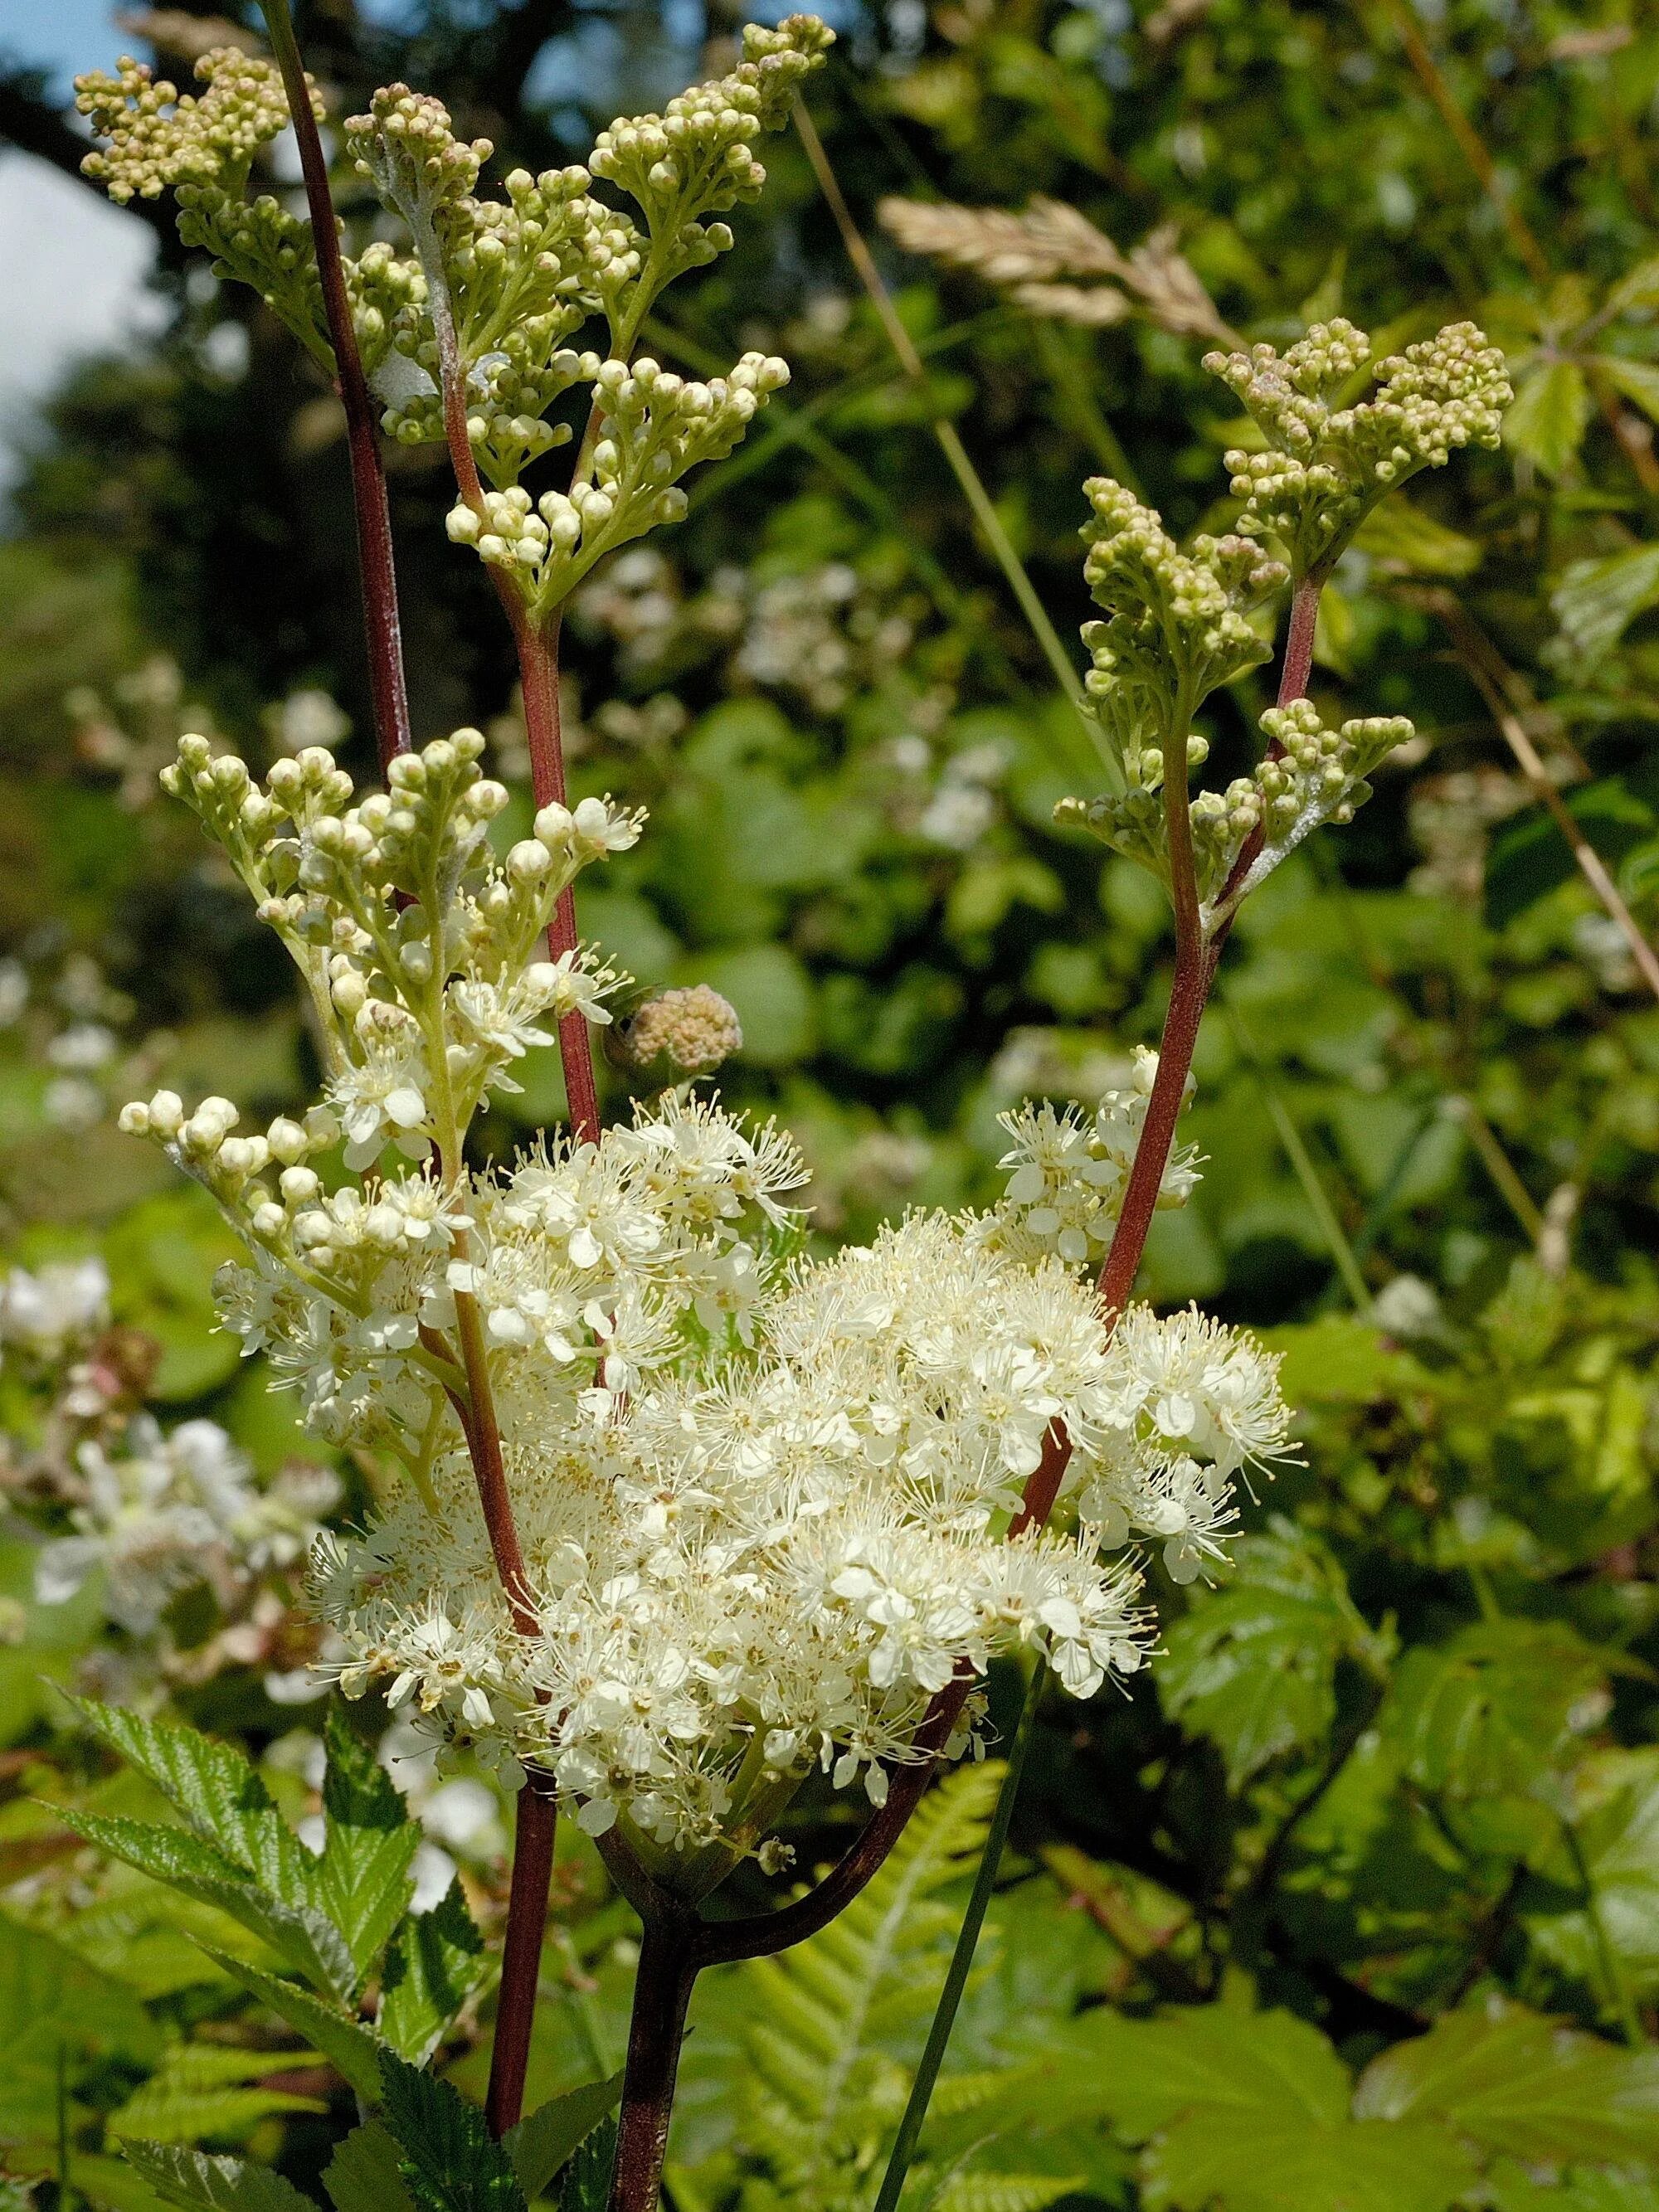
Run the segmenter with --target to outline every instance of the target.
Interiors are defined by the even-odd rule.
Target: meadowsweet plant
[[[1161,1319],[1128,1297],[1152,1209],[1188,1195],[1198,1163],[1173,1142],[1192,1051],[1180,1026],[1091,1116],[1031,1106],[1009,1116],[1006,1194],[984,1212],[919,1213],[829,1259],[806,1251],[794,1144],[692,1086],[741,1041],[714,994],[683,991],[635,1012],[621,1056],[664,1081],[609,1127],[601,1121],[590,1039],[625,1001],[626,980],[576,933],[576,879],[646,833],[641,816],[564,790],[555,657],[564,599],[599,560],[683,511],[682,476],[729,453],[787,369],[756,354],[708,381],[684,379],[636,349],[661,289],[730,245],[725,216],[763,185],[750,141],[781,125],[830,35],[808,16],[750,33],[732,75],[601,133],[589,164],[479,192],[488,144],[460,141],[439,102],[393,85],[344,125],[348,159],[398,228],[349,261],[337,233],[313,100],[282,5],[270,2],[276,64],[210,53],[196,101],[125,65],[80,94],[107,147],[90,158],[117,194],[179,189],[186,228],[265,296],[337,378],[350,427],[384,787],[360,791],[323,747],[306,747],[258,781],[236,756],[187,736],[163,780],[225,854],[301,975],[323,1076],[309,1110],[246,1129],[234,1101],[156,1092],[123,1116],[211,1194],[246,1247],[217,1285],[224,1322],[297,1390],[310,1425],[399,1477],[366,1528],[318,1542],[312,1581],[348,1698],[370,1689],[518,1784],[520,1814],[485,2132],[398,2069],[431,2051],[401,2027],[409,1969],[389,1966],[369,2025],[374,1946],[345,1943],[336,1904],[295,1875],[283,1929],[312,1996],[266,1993],[378,2103],[422,2203],[453,2203],[456,2159],[513,2204],[528,2187],[521,2104],[557,1810],[593,1838],[644,1929],[610,2191],[618,2212],[655,2206],[689,1994],[702,1966],[777,1950],[830,1922],[881,1869],[937,1767],[983,1735],[977,1680],[997,1653],[1030,1653],[1079,1698],[1140,1667],[1153,1634],[1136,1542],[1184,1582],[1221,1559],[1237,1480],[1291,1448],[1273,1363],[1249,1339],[1193,1313]],[[1121,487],[1091,485],[1091,693],[1129,796],[1077,811],[1163,878],[1204,979],[1238,896],[1316,821],[1344,817],[1398,725],[1325,726],[1301,701],[1316,583],[1373,490],[1495,426],[1502,377],[1473,333],[1452,333],[1387,370],[1363,428],[1317,413],[1364,343],[1337,325],[1285,356],[1249,356],[1250,389],[1300,393],[1318,417],[1251,400],[1284,448],[1231,535],[1180,549]],[[508,844],[477,731],[409,747],[378,433],[447,447],[457,487],[448,536],[488,567],[520,652],[535,803],[531,834]],[[1297,592],[1273,758],[1216,818],[1187,794],[1202,699],[1269,656],[1267,605],[1289,580]],[[830,1872],[777,1911],[731,1918],[708,1902],[744,1862],[787,1868],[782,1816],[815,1772],[863,1808],[858,1838]],[[477,1167],[468,1137],[531,1054],[557,1043],[571,1116],[514,1159]],[[292,120],[313,220],[246,195],[252,155]]]

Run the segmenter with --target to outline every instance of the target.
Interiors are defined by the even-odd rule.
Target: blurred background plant
[[[1499,339],[1518,398],[1501,453],[1379,507],[1326,591],[1313,695],[1412,716],[1421,732],[1339,843],[1314,841],[1246,908],[1200,1048],[1188,1133],[1215,1165],[1185,1211],[1159,1217],[1142,1286],[1259,1326],[1284,1352],[1308,1464],[1280,1477],[1218,1588],[1161,1591],[1169,1650],[1132,1697],[1040,1717],[987,1944],[921,2153],[913,2197],[955,2212],[1034,2212],[1063,2197],[1120,2207],[1654,2208],[1659,2172],[1659,27],[1634,0],[893,0],[851,9],[814,105],[845,220],[868,246],[915,359],[861,282],[810,148],[781,145],[773,186],[719,268],[648,334],[675,366],[702,372],[721,332],[796,368],[742,453],[649,549],[625,553],[582,589],[566,631],[568,729],[579,787],[650,808],[654,831],[586,897],[583,923],[646,988],[708,984],[737,1010],[744,1050],[721,1072],[732,1102],[775,1109],[806,1146],[817,1235],[843,1240],[915,1204],[991,1193],[1000,1113],[1025,1093],[1091,1103],[1156,1036],[1168,989],[1166,922],[1154,886],[1080,833],[1056,830],[1053,804],[1099,784],[1090,741],[1010,587],[1017,565],[1081,674],[1077,485],[1085,468],[1120,476],[1172,526],[1224,526],[1206,506],[1223,449],[1250,445],[1200,356],[1231,331],[1283,343],[1310,319],[1346,312],[1378,333],[1380,351],[1470,314]],[[143,1811],[153,1799],[111,1769],[47,1682],[179,1713],[237,1737],[294,1820],[318,1817],[316,1632],[295,1610],[293,1567],[308,1530],[351,1516],[368,1476],[323,1464],[258,1367],[211,1331],[221,1230],[114,1133],[112,1105],[161,1081],[258,1109],[300,1097],[308,1046],[278,960],[154,770],[185,726],[218,730],[255,762],[308,743],[369,758],[341,420],[300,349],[246,294],[208,282],[155,218],[153,335],[77,366],[19,444],[0,550],[0,2114],[10,2166],[41,2204],[158,2201],[107,2154],[122,2132],[239,2147],[312,2183],[350,2098],[338,2076],[185,1941],[181,1915],[82,1844],[53,1804]],[[988,1814],[969,1777],[872,1893],[872,1917],[788,1960],[721,1971],[701,1991],[670,2182],[681,2212],[872,2203]],[[722,64],[737,17],[623,0],[617,5],[316,4],[298,13],[308,55],[337,112],[404,76],[442,94],[459,127],[534,168]],[[416,736],[486,726],[499,774],[527,781],[523,720],[475,565],[449,554],[442,466],[428,453],[391,448]],[[532,2094],[609,2074],[619,2061],[632,1923],[583,1845],[562,1862]],[[437,1776],[395,1726],[380,1752],[425,1823],[421,1903],[458,1868],[477,1918],[499,1919],[505,1816],[487,1778]],[[85,148],[15,15],[0,133],[71,173]],[[257,10],[143,11],[80,58],[106,64],[124,42],[182,74],[203,46],[252,40]],[[490,1119],[502,1146],[563,1109],[553,1054]],[[489,2065],[487,1983],[463,2007],[446,2046],[454,2076],[480,2087]],[[1248,677],[1208,716],[1224,775],[1267,701]],[[805,1858],[836,1840],[805,1800]]]

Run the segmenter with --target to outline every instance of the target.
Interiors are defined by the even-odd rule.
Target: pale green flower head
[[[1234,495],[1247,502],[1238,529],[1284,545],[1296,578],[1327,573],[1368,512],[1388,493],[1425,468],[1444,465],[1453,451],[1468,445],[1496,447],[1504,410],[1513,397],[1502,354],[1472,322],[1456,323],[1377,365],[1372,392],[1346,405],[1336,404],[1370,363],[1372,343],[1364,332],[1341,318],[1315,325],[1282,356],[1265,343],[1243,352],[1206,354],[1203,365],[1231,386],[1267,438],[1266,451],[1230,450],[1225,457]]]

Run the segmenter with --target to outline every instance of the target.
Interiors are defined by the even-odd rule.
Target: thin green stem
[[[951,421],[933,410],[931,427],[985,538],[1056,678],[1089,729],[1092,743],[1102,743],[1086,707],[1080,676],[1039,598],[987,490]],[[931,396],[926,367],[889,294],[867,245],[853,216],[821,140],[804,105],[798,100],[793,112],[796,127],[847,252],[908,377],[927,398]]]
[[[1004,1851],[1032,1733],[1044,1670],[1040,1662],[1022,1685],[1020,1710],[1006,1766],[957,1942],[873,2212],[896,2212],[915,2155],[968,1980]]]
[[[1343,1227],[1309,1150],[1241,1017],[1230,1001],[1222,1000],[1223,1008],[1240,1052],[1252,1071],[1283,1148],[1323,1235],[1330,1255],[1356,1310],[1363,1316],[1370,1313],[1373,1300],[1352,1243]]]
[[[1573,1823],[1563,1815],[1561,1821],[1562,1832],[1584,1895],[1584,1907],[1598,1960],[1627,2044],[1632,2048],[1643,2048],[1646,2039],[1634,1997],[1608,1933],[1578,1833]]]

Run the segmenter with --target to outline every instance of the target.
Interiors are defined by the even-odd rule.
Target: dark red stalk
[[[1100,1293],[1109,1322],[1115,1320],[1132,1294],[1170,1158],[1204,1012],[1229,925],[1207,945],[1200,922],[1188,844],[1183,866],[1176,848],[1178,836],[1189,837],[1185,805],[1170,810],[1171,869],[1176,899],[1176,956],[1170,998],[1159,1047],[1158,1067],[1114,1237],[1100,1275]],[[1280,708],[1307,695],[1323,574],[1316,570],[1298,584],[1292,597],[1277,702]],[[1224,900],[1242,883],[1261,848],[1264,836],[1259,828],[1246,842],[1222,891]],[[1281,749],[1273,744],[1267,757],[1275,757]]]
[[[378,413],[357,349],[325,155],[286,0],[260,0],[283,82],[301,159],[325,313],[335,357],[337,387],[346,419],[373,715],[381,768],[411,744],[389,507],[377,435]]]
[[[500,1990],[485,2110],[490,2132],[499,2140],[521,2119],[551,1876],[556,1827],[556,1804],[545,1777],[528,1771],[517,1798],[514,1848]]]
[[[645,1922],[635,1984],[610,2202],[612,2212],[656,2212],[688,2003],[700,1965],[696,1915],[684,1910]]]

